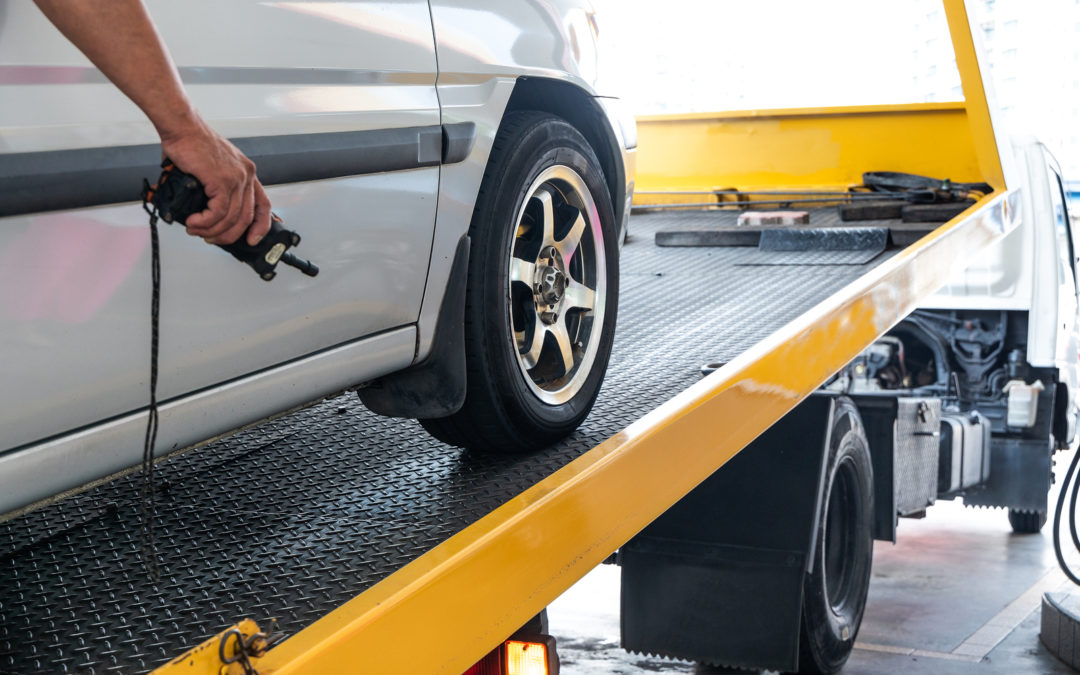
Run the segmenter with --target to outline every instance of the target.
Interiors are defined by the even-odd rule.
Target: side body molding
[[[461,162],[466,158],[475,141],[476,126],[470,123],[339,132],[235,138],[231,141],[256,163],[258,175],[264,186],[403,170]],[[0,217],[29,213],[80,208],[138,200],[142,178],[155,178],[159,171],[160,147],[156,144],[36,152],[0,154],[0,181],[6,188],[0,192]]]

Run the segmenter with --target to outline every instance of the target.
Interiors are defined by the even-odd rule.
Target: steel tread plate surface
[[[381,418],[366,411],[353,394],[333,399],[175,457],[158,466],[159,494],[156,530],[161,582],[151,584],[141,563],[138,476],[132,474],[0,525],[0,673],[124,673],[148,671],[246,616],[262,623],[276,617],[278,628],[290,635],[318,619],[601,442],[698,379],[701,364],[726,362],[865,272],[871,266],[737,267],[745,248],[661,248],[653,245],[655,230],[697,217],[691,212],[635,215],[623,254],[619,325],[607,379],[593,412],[578,431],[562,443],[530,456],[478,456],[433,442],[415,422]]]

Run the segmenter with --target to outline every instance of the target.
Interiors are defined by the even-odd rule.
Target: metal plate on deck
[[[737,267],[747,249],[656,248],[652,243],[657,228],[679,224],[682,213],[634,216],[631,240],[623,250],[619,327],[607,380],[592,414],[570,439],[531,456],[484,457],[462,452],[430,440],[415,422],[378,417],[364,410],[354,395],[337,398],[173,458],[159,466],[160,493],[156,532],[161,581],[151,585],[140,562],[138,476],[123,478],[0,525],[0,673],[143,672],[152,669],[244,617],[278,620],[278,629],[291,634],[344,603],[602,441],[697,380],[701,362],[727,361],[867,271],[868,267]]]
[[[743,246],[758,246],[763,233],[767,231],[780,231],[777,225],[737,225],[738,216],[745,211],[735,209],[717,209],[706,211],[684,211],[670,210],[658,213],[649,213],[648,217],[669,219],[664,226],[656,230],[654,235],[656,246],[685,247],[709,246],[716,247]],[[820,207],[806,209],[809,214],[809,224],[785,226],[782,231],[796,232],[805,230],[842,228],[843,229],[886,229],[891,246],[903,248],[929,233],[945,221],[914,223],[904,222],[899,219],[843,221],[836,207]]]
[[[830,228],[808,227],[801,228],[767,229],[761,231],[757,250],[748,253],[738,265],[861,265],[869,262],[886,250],[889,231],[883,227],[840,227]]]

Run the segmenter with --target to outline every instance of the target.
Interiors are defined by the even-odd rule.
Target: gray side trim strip
[[[476,125],[470,122],[443,126],[443,164],[452,164],[460,162],[467,158],[473,148],[476,138]]]
[[[445,152],[448,137],[465,134],[475,137],[475,126],[471,124],[328,133],[255,137],[232,139],[235,144],[256,163],[259,178],[264,185],[271,185],[402,170],[439,165],[445,157],[448,163],[462,161],[467,154]],[[28,213],[78,208],[139,200],[142,178],[155,179],[160,170],[160,145],[141,145],[24,153],[0,154],[0,217]]]
[[[179,67],[182,82],[191,85],[378,85],[386,84],[434,86],[436,74],[404,71],[320,68],[206,67]],[[60,66],[0,65],[0,85],[107,84],[108,80],[99,69],[88,66]]]

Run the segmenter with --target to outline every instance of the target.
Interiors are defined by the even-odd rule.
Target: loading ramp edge
[[[955,271],[972,263],[980,252],[1015,228],[1019,214],[1017,191],[989,195],[956,218],[850,284],[696,384],[273,649],[254,663],[261,674],[350,672],[361,662],[366,673],[430,672],[461,673],[719,467],[946,282]]]

